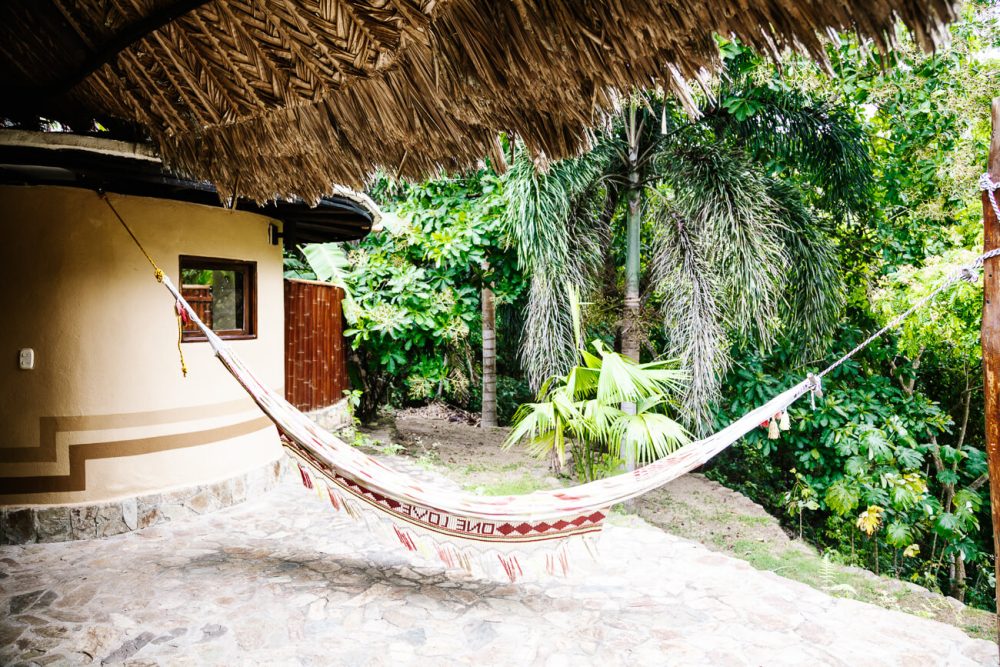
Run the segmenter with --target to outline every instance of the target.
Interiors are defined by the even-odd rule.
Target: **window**
[[[224,259],[180,256],[181,292],[199,318],[222,338],[237,339],[256,338],[256,263]],[[183,341],[206,340],[194,322],[185,324],[183,331]]]

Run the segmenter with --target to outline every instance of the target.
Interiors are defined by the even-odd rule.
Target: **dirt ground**
[[[699,474],[688,474],[637,500],[635,511],[641,518],[671,534],[702,543],[709,548],[745,560],[758,569],[767,570],[807,584],[835,596],[849,598],[955,625],[974,637],[995,640],[995,615],[964,606],[958,601],[910,583],[873,574],[867,570],[838,563],[835,557],[821,555],[810,545],[789,535],[776,518],[750,499]],[[509,429],[503,428],[479,429],[475,416],[440,405],[402,411],[378,424],[361,429],[377,452],[410,457],[423,466],[437,470],[472,492],[489,495],[515,494],[572,485],[574,480],[554,475],[547,462],[528,455],[522,447],[501,448]]]

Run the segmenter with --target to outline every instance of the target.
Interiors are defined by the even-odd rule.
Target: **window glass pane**
[[[182,261],[181,272],[182,294],[202,321],[215,331],[227,332],[233,335],[254,334],[247,327],[251,320],[246,313],[248,292],[254,286],[246,284],[254,279],[251,265],[230,262],[224,263],[206,259],[194,258]],[[184,325],[184,331],[197,337],[198,329],[194,322]]]
[[[213,330],[228,330],[241,329],[243,325],[242,298],[242,286],[237,273],[232,270],[213,270],[212,274],[211,285],[213,304]]]

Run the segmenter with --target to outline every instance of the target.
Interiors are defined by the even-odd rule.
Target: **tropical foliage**
[[[727,71],[699,103],[703,115],[693,121],[655,91],[641,91],[622,102],[621,113],[595,130],[588,153],[550,165],[503,140],[510,170],[501,177],[490,170],[406,186],[379,179],[372,194],[408,222],[345,248],[347,264],[331,260],[354,295],[358,312],[352,335],[365,416],[383,405],[443,400],[477,410],[482,287],[491,286],[497,298],[499,412],[503,423],[522,402],[511,437],[542,452],[569,454],[581,479],[615,473],[629,432],[647,461],[684,442],[684,431],[713,430],[836,359],[929,291],[938,279],[971,259],[982,243],[978,177],[986,160],[989,96],[996,93],[1000,34],[995,7],[972,1],[949,46],[929,55],[909,46],[886,56],[846,35],[828,49],[832,74],[790,55],[777,70],[737,43],[719,40]],[[992,546],[985,465],[979,328],[982,282],[961,282],[926,309],[825,378],[825,396],[790,409],[791,429],[772,441],[762,429],[719,457],[706,472],[765,505],[804,538],[856,564],[921,583],[985,607],[993,605]],[[582,293],[585,353],[576,332],[566,282]],[[621,401],[637,404],[635,417],[622,410]]]
[[[351,327],[345,332],[352,341],[352,384],[363,391],[358,415],[370,420],[382,405],[444,400],[475,410],[479,406],[480,288],[485,284],[491,285],[501,312],[501,322],[517,318],[509,312],[525,288],[521,274],[501,240],[498,216],[500,182],[488,169],[457,179],[445,179],[419,184],[395,183],[385,178],[375,184],[375,192],[396,214],[385,229],[351,245],[306,246],[302,250],[316,274],[348,288]],[[531,396],[524,385],[512,379],[519,374],[518,366],[502,363],[517,356],[501,354],[501,414],[512,415],[517,403]],[[502,327],[501,345],[514,343],[517,335],[516,322],[509,328]],[[302,275],[303,263],[294,256],[287,261],[294,275]]]
[[[877,571],[890,572],[989,608],[993,603],[993,560],[983,436],[981,353],[978,346],[982,299],[981,280],[957,284],[893,333],[832,375],[816,410],[792,409],[793,431],[777,443],[756,435],[720,459],[711,473],[777,511],[790,508],[792,488],[805,489],[815,504],[800,515],[806,537]],[[953,46],[930,56],[910,47],[883,59],[847,37],[828,50],[835,72],[832,78],[801,62],[787,63],[782,75],[788,84],[824,95],[854,115],[871,142],[875,178],[866,215],[852,224],[838,224],[832,233],[840,248],[840,269],[847,292],[847,311],[825,361],[832,361],[869,333],[926,295],[939,280],[973,259],[982,243],[981,206],[975,183],[985,164],[989,130],[988,105],[1000,75],[1000,64],[990,51],[1000,46],[996,13],[975,2],[967,9],[967,20],[953,29]],[[770,353],[741,357],[727,377],[717,417],[721,424],[761,396],[798,378],[789,343]],[[806,368],[821,368],[825,360],[816,360]]]
[[[721,47],[727,68],[715,92],[705,100],[699,120],[693,122],[672,102],[647,93],[626,102],[622,114],[594,136],[594,149],[579,158],[555,163],[542,173],[522,150],[505,179],[502,221],[523,267],[531,276],[521,357],[529,380],[536,387],[552,374],[565,372],[575,354],[566,301],[559,297],[562,282],[571,281],[593,305],[588,319],[603,320],[603,335],[612,334],[624,353],[638,360],[641,346],[653,357],[662,352],[679,359],[692,376],[684,401],[687,424],[700,431],[708,422],[709,407],[719,396],[719,380],[729,364],[730,348],[770,348],[781,334],[798,338],[804,355],[815,353],[829,340],[842,306],[842,285],[830,236],[833,224],[865,215],[873,175],[867,139],[853,115],[820,97],[789,88],[744,47],[723,40]],[[658,327],[663,333],[655,343],[649,333]],[[639,246],[652,250],[640,260]]]
[[[639,464],[649,463],[665,456],[688,442],[689,438],[684,428],[666,413],[676,412],[676,399],[688,376],[676,368],[676,363],[660,361],[641,364],[608,348],[599,339],[591,343],[591,351],[582,346],[577,294],[571,287],[569,293],[579,364],[572,367],[566,375],[549,377],[540,390],[536,402],[526,403],[519,408],[505,446],[509,447],[524,441],[531,452],[540,457],[552,454],[559,470],[565,465],[567,449],[571,451],[576,473],[582,480],[591,481],[606,473],[619,471],[622,460],[633,456]]]

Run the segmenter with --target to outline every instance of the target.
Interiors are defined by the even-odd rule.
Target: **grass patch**
[[[746,540],[735,542],[733,553],[758,569],[769,571],[811,586],[836,597],[843,597],[878,606],[956,625],[974,637],[996,642],[994,620],[992,613],[966,607],[957,619],[952,609],[942,598],[938,603],[905,589],[892,589],[882,585],[883,582],[852,571],[837,563],[804,549],[789,549],[779,553],[771,553],[768,543]]]
[[[470,487],[466,488],[482,495],[494,496],[515,495],[520,495],[550,488],[544,481],[530,474],[524,474],[518,478],[503,480],[489,485]]]
[[[425,470],[431,471],[435,468],[441,466],[442,462],[439,454],[435,451],[425,451],[415,458],[415,464],[419,467]]]
[[[475,464],[469,464],[455,469],[463,474],[470,475],[481,473],[506,472],[510,472],[515,471],[522,467],[519,463],[510,463],[498,466],[484,463],[477,463]]]
[[[745,515],[734,515],[736,520],[737,521],[745,525],[767,525],[773,522],[775,520],[770,517],[765,517]]]

